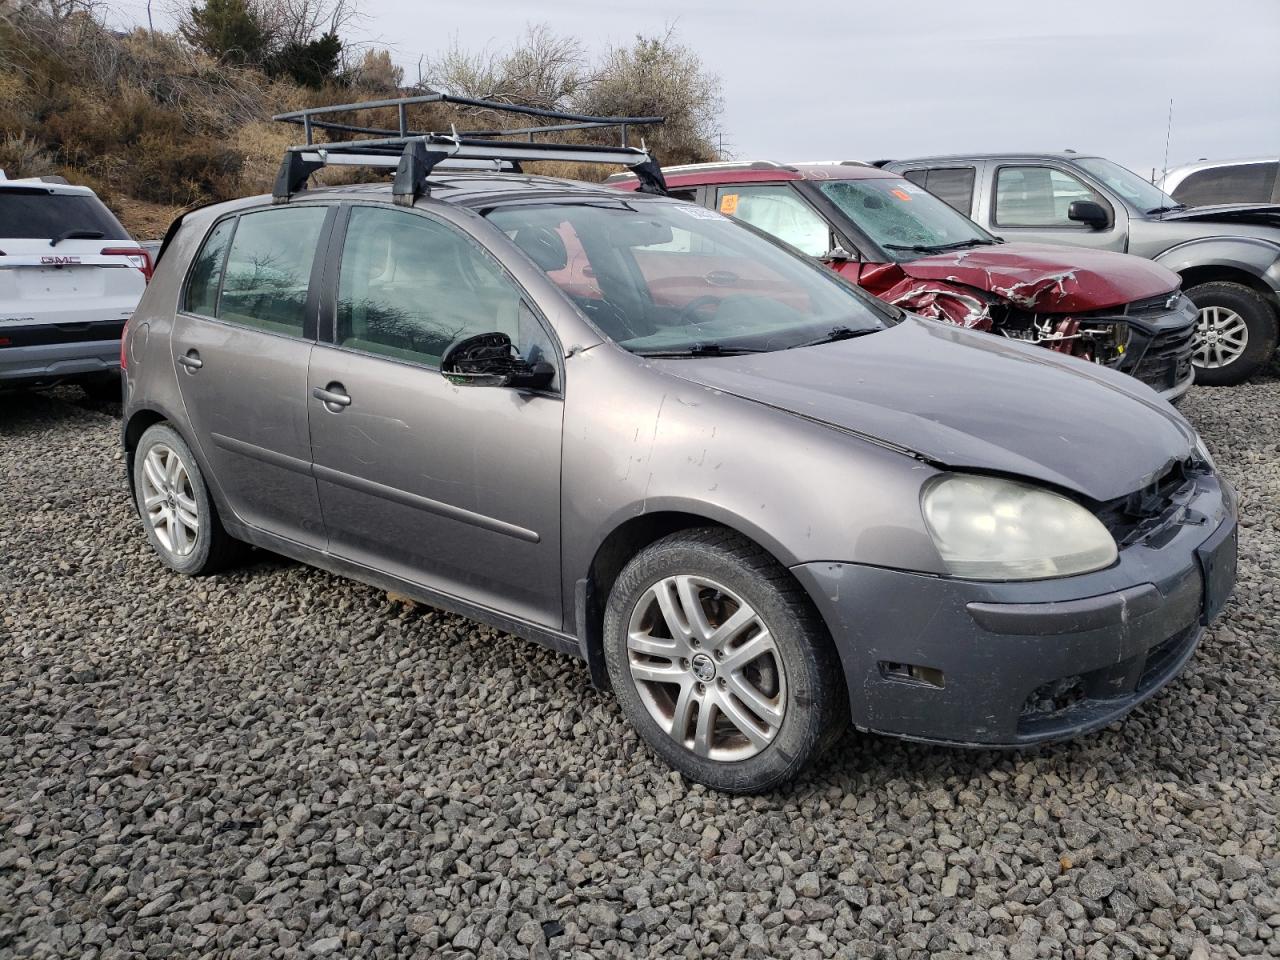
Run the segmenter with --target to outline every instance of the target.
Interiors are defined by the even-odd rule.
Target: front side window
[[[1000,226],[1080,226],[1066,216],[1071,203],[1080,200],[1092,200],[1106,207],[1107,202],[1074,176],[1053,168],[1040,166],[1004,166],[997,171],[995,221]]]
[[[738,218],[772,235],[811,256],[822,257],[831,249],[830,227],[790,186],[760,186],[735,185],[717,189],[717,207],[722,214]]]
[[[1264,203],[1270,201],[1277,179],[1277,162],[1264,163],[1238,164],[1201,170],[1188,175],[1173,192],[1173,198],[1180,203],[1191,206],[1232,203]]]
[[[233,218],[219,222],[210,233],[192,265],[184,305],[186,312],[209,317],[217,316],[217,297],[222,276],[226,251],[236,222]]]
[[[550,353],[550,343],[536,318],[524,304],[520,290],[490,255],[454,228],[420,215],[386,208],[357,206],[352,210],[344,244],[338,291],[337,340],[339,346],[437,367],[449,346],[459,339],[479,333],[506,333],[524,358],[536,361],[535,353]]]
[[[822,181],[817,186],[853,223],[895,261],[908,260],[944,251],[994,243],[994,238],[972,221],[914,182],[898,177]]]
[[[312,265],[328,208],[323,206],[302,205],[245,214],[238,219],[225,266],[217,313],[218,319],[269,332],[298,336],[303,334],[308,290]]]
[[[800,345],[841,330],[846,334],[876,331],[892,323],[893,312],[819,264],[799,256],[720,215],[699,206],[648,199],[592,200],[588,202],[504,206],[490,212],[487,217],[535,262],[602,332],[627,350],[646,355],[695,355],[776,350]],[[576,279],[590,270],[591,286],[586,288]],[[564,269],[571,260],[582,262],[578,271]],[[563,239],[572,235],[571,250]]]

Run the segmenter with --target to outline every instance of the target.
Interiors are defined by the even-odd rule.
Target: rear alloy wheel
[[[611,680],[625,714],[652,748],[668,763],[690,779],[730,792],[765,791],[795,776],[842,728],[848,705],[842,675],[828,633],[809,600],[790,574],[757,546],[725,529],[701,529],[675,533],[643,549],[623,570],[611,593],[605,620],[605,657]]]
[[[1275,349],[1277,338],[1277,316],[1268,301],[1254,290],[1240,284],[1225,282],[1211,282],[1194,287],[1186,292],[1199,309],[1192,359],[1196,383],[1213,386],[1227,386],[1241,383],[1266,364]]]
[[[180,435],[166,423],[154,424],[143,433],[133,457],[134,487],[137,506],[149,541],[162,560],[175,571],[190,575],[204,575],[222,569],[240,556],[244,546],[227,535],[222,525],[192,452]]]

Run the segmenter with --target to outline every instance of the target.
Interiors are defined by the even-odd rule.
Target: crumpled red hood
[[[1011,243],[926,256],[894,265],[912,279],[959,283],[995,294],[1024,309],[1045,313],[1089,311],[1117,306],[1171,292],[1179,286],[1180,278],[1169,270],[1149,260],[1127,254],[1045,244]]]

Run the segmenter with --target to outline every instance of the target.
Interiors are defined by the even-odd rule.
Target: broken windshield
[[[911,260],[927,255],[995,243],[996,239],[966,217],[915,183],[897,177],[823,181],[817,188],[842,211],[859,229],[897,261]]]
[[[487,215],[564,291],[601,332],[634,353],[655,356],[721,356],[783,349],[815,341],[835,328],[874,332],[890,324],[897,314],[818,264],[715,212],[690,204],[656,200],[594,201],[589,202],[507,206]]]

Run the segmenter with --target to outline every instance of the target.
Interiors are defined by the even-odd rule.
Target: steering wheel
[[[690,301],[682,308],[677,316],[677,320],[686,324],[699,322],[696,312],[706,307],[714,305],[718,309],[728,297],[713,295],[702,295]]]

